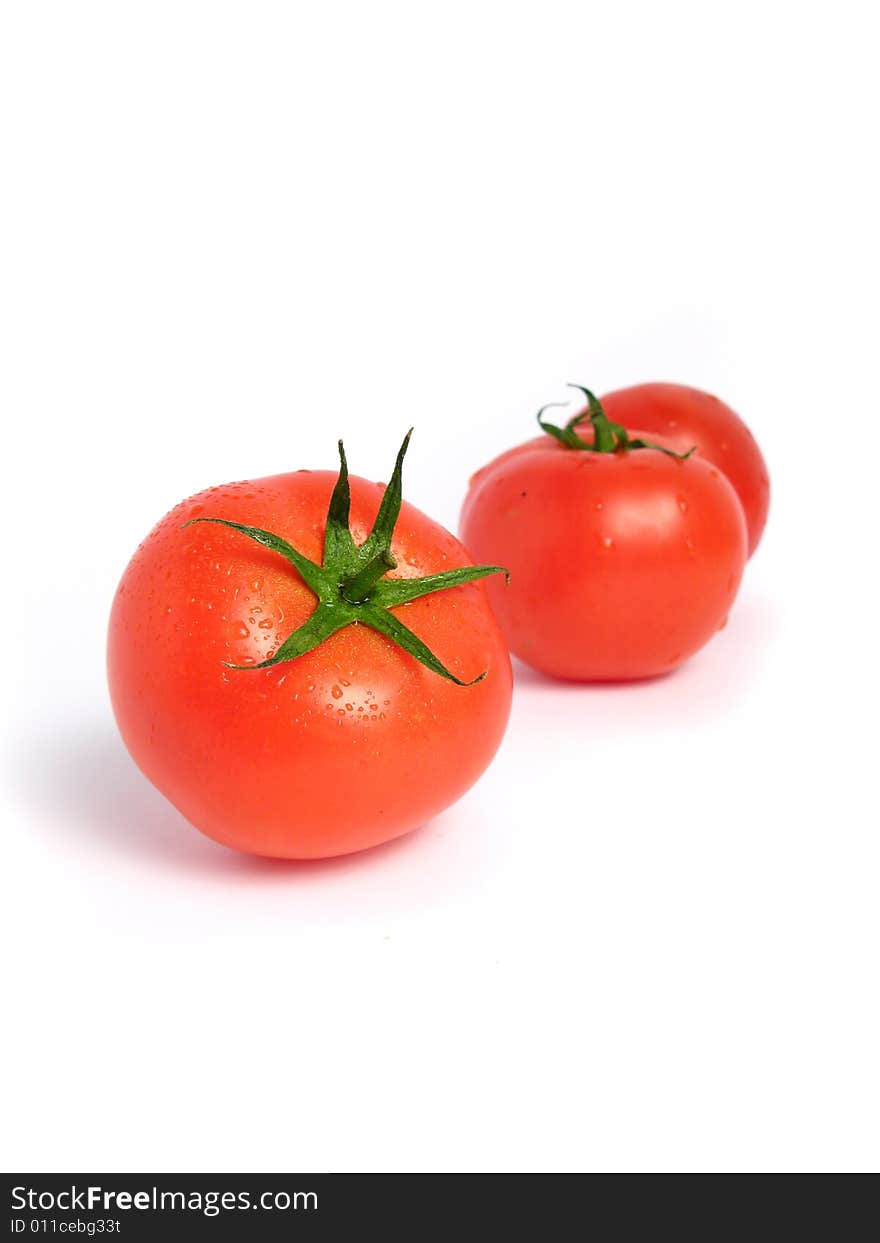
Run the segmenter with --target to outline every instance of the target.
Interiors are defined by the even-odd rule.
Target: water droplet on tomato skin
[[[337,685],[333,685],[331,692],[332,696],[337,700],[341,698],[343,694],[341,687]]]
[[[677,505],[681,513],[685,515],[688,511],[689,507],[687,500],[679,494],[676,499]]]

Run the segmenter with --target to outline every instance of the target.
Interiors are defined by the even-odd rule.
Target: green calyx
[[[419,578],[388,579],[384,576],[397,565],[390,548],[402,501],[402,467],[412,431],[405,437],[371,531],[364,543],[356,546],[349,527],[350,485],[343,443],[339,441],[340,471],[330,500],[326,523],[322,565],[315,564],[282,538],[268,531],[220,518],[194,518],[184,526],[205,522],[228,526],[286,559],[317,598],[316,608],[307,620],[287,637],[272,657],[254,665],[226,665],[230,668],[243,671],[266,668],[289,661],[313,649],[337,631],[351,624],[363,624],[387,637],[429,669],[459,686],[470,686],[485,678],[485,671],[470,681],[460,681],[390,610],[422,596],[507,571],[497,566],[462,567]]]
[[[614,453],[618,451],[652,449],[682,461],[690,457],[695,452],[695,446],[681,454],[658,444],[639,438],[632,439],[624,427],[609,420],[598,398],[588,389],[581,385],[573,384],[568,386],[577,389],[587,397],[588,406],[576,414],[562,427],[546,422],[542,417],[547,409],[558,407],[564,403],[551,403],[538,410],[537,420],[543,431],[550,435],[566,449],[603,453]],[[589,424],[593,430],[593,441],[586,441],[578,433],[576,428]]]

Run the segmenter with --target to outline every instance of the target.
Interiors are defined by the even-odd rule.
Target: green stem
[[[339,442],[340,470],[329,504],[325,533],[323,565],[312,562],[281,537],[263,529],[216,517],[198,518],[190,521],[216,523],[230,528],[286,558],[317,598],[315,609],[270,657],[254,665],[226,665],[237,670],[264,670],[311,652],[336,632],[349,625],[362,625],[384,636],[426,668],[461,687],[473,685],[487,676],[487,670],[470,679],[462,679],[448,669],[420,638],[389,611],[428,594],[465,585],[507,570],[493,566],[464,566],[417,578],[388,579],[383,576],[398,565],[390,549],[402,502],[402,466],[411,433],[406,434],[369,535],[363,545],[356,546],[350,528],[350,483],[343,445]]]
[[[359,604],[365,601],[376,584],[384,575],[387,571],[396,568],[397,564],[396,560],[389,550],[383,549],[374,557],[355,575],[340,584],[340,593],[344,600],[351,604]]]
[[[588,407],[574,415],[562,428],[543,420],[543,414],[550,406],[544,406],[538,411],[537,420],[543,431],[551,436],[566,449],[611,454],[624,450],[653,449],[680,460],[686,460],[694,451],[693,447],[685,453],[679,454],[672,450],[643,439],[631,439],[625,427],[610,421],[599,400],[592,391],[581,385],[569,385],[579,390],[587,397]],[[591,443],[584,440],[577,434],[577,428],[585,423],[589,423],[593,430],[593,439]]]
[[[590,419],[594,432],[594,438],[593,447],[596,452],[603,453],[614,453],[618,447],[626,446],[626,441],[619,442],[620,438],[615,434],[614,425],[612,425],[603,411],[591,414]]]

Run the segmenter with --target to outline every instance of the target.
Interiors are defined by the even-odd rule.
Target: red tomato
[[[509,713],[512,683],[508,652],[480,583],[465,582],[389,609],[394,641],[370,626],[382,624],[378,603],[404,591],[421,592],[413,580],[473,565],[455,538],[415,508],[403,503],[383,573],[397,559],[400,571],[367,588],[364,600],[336,599],[333,573],[324,607],[287,559],[237,529],[204,520],[225,520],[275,532],[319,568],[322,556],[357,558],[389,488],[357,477],[350,480],[350,539],[346,542],[349,515],[333,473],[301,471],[207,490],[178,505],[149,534],[126,569],[113,604],[109,636],[109,677],[113,706],[125,743],[144,773],[198,829],[227,846],[261,855],[303,859],[337,855],[375,845],[412,830],[459,798],[484,771],[500,743]],[[306,633],[318,614],[330,617],[329,637],[293,659],[282,659],[291,634]],[[324,521],[332,493],[344,519],[333,547]],[[366,623],[340,621],[339,610],[360,608]],[[474,568],[460,573],[474,580],[488,571]],[[397,644],[412,640],[418,659]]]
[[[461,515],[460,535],[473,556],[500,558],[510,571],[510,588],[499,592],[491,580],[486,586],[511,651],[533,667],[554,676],[582,680],[615,680],[647,677],[670,671],[703,646],[725,622],[739,585],[746,557],[746,529],[742,508],[730,483],[715,466],[695,456],[681,459],[660,448],[620,446],[628,439],[619,427],[603,452],[592,447],[598,425],[605,440],[610,426],[599,408],[593,419],[593,433],[582,431],[583,414],[559,430],[565,443],[547,434],[503,454],[474,475]]]
[[[722,470],[735,489],[745,512],[749,541],[749,556],[755,551],[765,527],[769,507],[770,485],[766,464],[754,437],[740,417],[719,399],[699,389],[671,383],[648,383],[614,391],[602,397],[602,404],[609,419],[631,430],[636,428],[648,436],[662,435],[664,443],[684,452],[695,445],[698,454]]]

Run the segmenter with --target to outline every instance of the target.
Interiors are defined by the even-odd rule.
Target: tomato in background
[[[731,484],[717,467],[697,456],[679,457],[667,447],[611,423],[597,400],[587,390],[591,413],[580,412],[563,429],[541,421],[546,434],[502,454],[474,475],[461,514],[460,535],[472,555],[506,564],[511,586],[498,591],[498,582],[487,582],[490,599],[513,654],[538,670],[560,678],[603,681],[648,677],[671,671],[704,645],[725,622],[738,589],[746,559],[747,537],[743,510]]]
[[[608,418],[632,431],[636,429],[646,435],[662,437],[664,443],[683,453],[695,445],[698,454],[720,469],[732,484],[743,507],[749,536],[749,557],[753,554],[760,541],[768,515],[770,491],[769,477],[765,461],[756,440],[742,419],[727,405],[711,394],[689,386],[669,383],[646,383],[610,392],[600,399]]]

